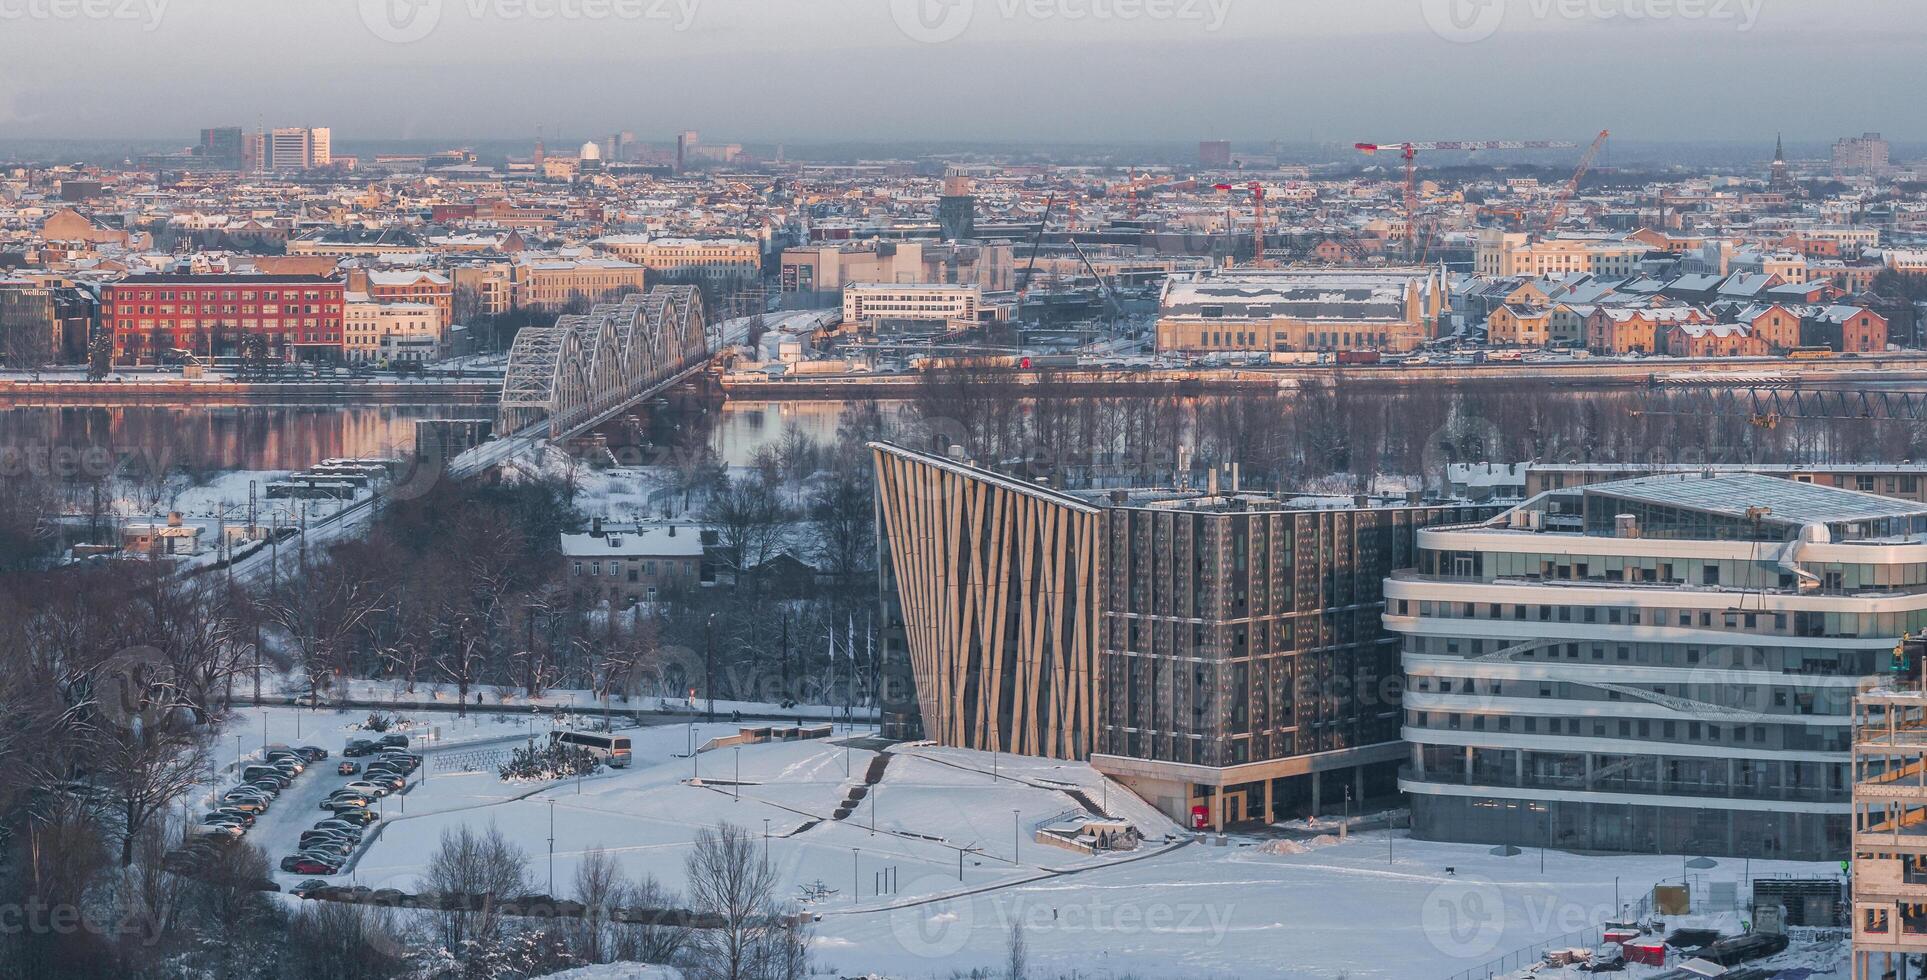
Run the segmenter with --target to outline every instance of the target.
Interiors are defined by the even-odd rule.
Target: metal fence
[[[1451,975],[1443,980],[1496,980],[1539,963],[1553,950],[1578,948],[1593,949],[1602,943],[1606,925],[1602,923],[1590,927],[1547,938],[1513,950],[1482,964]],[[1702,875],[1685,875],[1663,879],[1647,889],[1639,899],[1625,904],[1617,918],[1633,921],[1643,920],[1654,913],[1652,889],[1662,885],[1684,884],[1689,888],[1691,910],[1696,914],[1704,914],[1739,911],[1745,908],[1737,888],[1720,888],[1715,885],[1732,883],[1713,881]]]

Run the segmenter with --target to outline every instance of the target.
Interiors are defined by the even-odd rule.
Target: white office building
[[[843,300],[843,329],[868,334],[938,334],[963,331],[978,327],[983,294],[978,286],[931,283],[885,283],[881,284],[852,284],[845,289]]]
[[[1411,753],[1399,785],[1412,801],[1413,831],[1419,838],[1562,848],[1835,860],[1849,846],[1851,707],[1858,685],[1891,670],[1899,638],[1927,627],[1927,505],[1753,474],[1642,478],[1546,492],[1486,523],[1418,531],[1418,567],[1386,582],[1387,627],[1402,636],[1404,735]]]

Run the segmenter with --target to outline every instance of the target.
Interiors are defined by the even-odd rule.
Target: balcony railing
[[[1523,778],[1508,769],[1476,768],[1468,775],[1461,769],[1429,768],[1422,777],[1409,765],[1400,769],[1400,779],[1416,782],[1491,788],[1575,792],[1596,792],[1638,795],[1796,802],[1851,803],[1848,790],[1803,786],[1767,786],[1747,783],[1729,784],[1722,781],[1673,780],[1616,777],[1595,778],[1590,784],[1582,776],[1566,777],[1526,773]]]

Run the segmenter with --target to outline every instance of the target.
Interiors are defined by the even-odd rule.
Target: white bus
[[[558,731],[551,733],[552,743],[573,746],[587,751],[613,768],[627,768],[632,758],[630,737],[603,733],[572,731]]]

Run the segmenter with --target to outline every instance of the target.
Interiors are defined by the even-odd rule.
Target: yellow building
[[[1494,310],[1488,321],[1488,342],[1495,346],[1520,346],[1537,348],[1547,346],[1551,338],[1553,309],[1544,306],[1507,304]]]
[[[736,239],[651,238],[637,235],[614,235],[598,239],[591,244],[602,254],[640,265],[653,272],[672,275],[692,275],[711,280],[754,279],[761,275],[762,247],[755,241]]]
[[[572,302],[595,303],[614,299],[624,293],[643,291],[647,269],[635,263],[609,258],[540,258],[519,262],[512,267],[513,304],[519,308],[535,307],[560,308]]]
[[[1403,353],[1438,335],[1439,323],[1450,308],[1447,290],[1438,269],[1240,269],[1213,272],[1166,284],[1156,331],[1159,352],[1257,351],[1278,352],[1373,350]]]
[[[1538,240],[1527,234],[1507,232],[1499,229],[1484,229],[1475,246],[1475,273],[1491,277],[1552,276],[1593,273],[1609,278],[1629,278],[1637,274],[1639,263],[1652,249],[1646,242],[1629,239],[1571,239],[1561,238]]]

